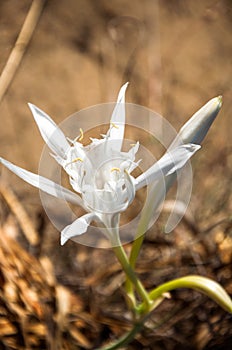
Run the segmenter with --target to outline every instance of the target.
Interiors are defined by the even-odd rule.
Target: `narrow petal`
[[[41,135],[48,146],[55,154],[61,156],[59,157],[65,158],[65,155],[70,146],[64,134],[63,133],[50,117],[44,112],[33,104],[30,103],[28,104],[30,108],[34,118],[40,131]]]
[[[132,202],[135,196],[135,188],[132,176],[130,175],[128,171],[125,171],[124,173],[125,178],[125,182],[126,192],[128,200],[128,205]]]
[[[128,155],[132,161],[134,161],[136,153],[138,152],[139,147],[140,145],[138,140],[136,143],[137,144],[134,144],[128,152]]]
[[[117,140],[117,150],[121,150],[122,145],[124,136],[125,122],[125,94],[128,84],[129,83],[125,83],[120,89],[116,105],[112,114],[111,121],[111,127],[108,140]]]
[[[78,236],[86,232],[90,224],[93,220],[98,220],[98,217],[93,213],[90,213],[86,214],[76,220],[71,224],[67,226],[62,230],[61,235],[61,245],[63,245],[70,239],[76,236]]]
[[[126,158],[125,159],[125,160],[129,160],[131,163],[134,162],[136,154],[138,151],[140,145],[139,142],[135,142],[137,143],[133,145],[132,146],[128,152],[121,152],[121,156]]]
[[[175,172],[179,169],[183,167],[185,164],[196,151],[200,149],[201,145],[188,144],[182,145],[170,151],[165,153],[165,154],[162,158],[146,171],[138,177],[135,181],[136,190],[137,190],[146,185],[147,185],[156,180],[159,180],[161,177],[169,175]]]
[[[68,201],[74,204],[78,205],[83,206],[83,202],[81,198],[76,194],[48,179],[42,176],[35,174],[17,166],[2,158],[0,158],[0,163],[1,163],[18,176],[25,181],[33,186],[38,188],[43,191],[51,195]]]
[[[189,119],[180,130],[180,131],[170,147],[171,148],[175,147],[181,143],[188,143],[201,144],[207,133],[209,129],[216,117],[222,105],[222,98],[223,97],[219,96],[214,98],[209,101]]]

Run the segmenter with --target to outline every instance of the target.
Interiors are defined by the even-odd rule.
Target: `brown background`
[[[232,24],[232,4],[230,0],[181,1],[123,0],[106,1],[102,0],[49,0],[46,4],[36,30],[17,73],[0,106],[0,142],[1,156],[36,173],[43,143],[26,103],[32,102],[48,113],[58,123],[76,111],[95,104],[114,101],[120,86],[126,81],[130,81],[127,97],[127,101],[143,105],[162,114],[177,129],[198,109],[212,97],[223,94],[223,107],[205,142],[201,152],[194,161],[194,188],[190,209],[200,227],[207,227],[231,215],[232,140],[231,136],[232,94],[231,80],[232,66],[231,62],[232,50],[231,30]],[[223,282],[232,294],[231,277],[231,225],[217,226],[217,228],[197,252],[207,265],[206,274]],[[2,70],[13,47],[31,3],[26,0],[0,0],[0,70]],[[55,265],[56,275],[62,282],[78,291],[72,276],[64,276],[68,265],[78,276],[78,269],[72,259],[78,249],[72,241],[63,248],[59,248],[59,236],[47,221],[42,246],[42,254],[49,254]],[[38,216],[43,215],[39,200],[38,191],[25,184],[3,168],[1,174],[2,180],[14,189],[33,220],[34,224],[38,226]],[[183,268],[182,251],[178,246],[179,242],[186,248],[182,235],[186,231],[180,227],[174,243],[178,257],[174,264],[176,276],[187,272],[199,272],[198,268],[192,271],[189,259]],[[171,333],[179,345],[190,336],[195,342],[194,348],[201,349],[208,344],[197,343],[196,336],[191,330],[195,318],[186,331],[170,328],[161,334],[162,341]],[[226,266],[227,275],[222,278],[215,271],[216,266],[221,268]],[[222,248],[216,238],[220,234],[228,241],[226,247]],[[144,349],[156,349],[157,338],[151,338],[151,345],[144,345]],[[93,273],[96,262],[89,262],[86,275]],[[101,253],[91,251],[92,255],[96,254],[99,269],[103,268],[101,264]],[[158,283],[169,276],[167,270],[156,279]],[[215,335],[210,338],[215,343],[226,336]],[[231,341],[231,332],[227,323],[225,332]],[[146,262],[149,256],[154,257],[151,249],[144,258]],[[148,288],[154,283],[147,277]],[[208,252],[204,246],[213,242]],[[70,254],[70,260],[62,260],[66,256]],[[212,258],[215,254],[216,264]],[[82,277],[86,277],[81,269]],[[109,262],[114,258],[110,255]],[[136,344],[131,349],[137,349]]]

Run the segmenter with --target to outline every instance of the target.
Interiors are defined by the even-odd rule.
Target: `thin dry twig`
[[[12,81],[15,74],[24,54],[32,36],[41,14],[46,0],[34,0],[30,8],[18,37],[5,66],[0,77],[0,104],[9,86]]]
[[[39,235],[37,231],[35,229],[27,213],[12,190],[8,188],[4,185],[0,185],[0,192],[6,202],[16,217],[23,232],[26,238],[30,244],[36,246],[39,242]]]

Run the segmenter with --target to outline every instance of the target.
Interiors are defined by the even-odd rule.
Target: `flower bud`
[[[171,148],[175,147],[181,143],[188,143],[201,144],[207,133],[209,129],[216,117],[222,105],[222,96],[218,96],[210,100],[187,121],[180,130],[177,136],[174,140],[170,147]]]

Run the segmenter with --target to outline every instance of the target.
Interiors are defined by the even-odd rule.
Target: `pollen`
[[[111,122],[111,126],[117,129],[119,129],[119,125],[118,127],[115,123]]]
[[[114,168],[111,168],[111,172],[115,171],[120,172],[120,168],[116,167],[112,167]]]

